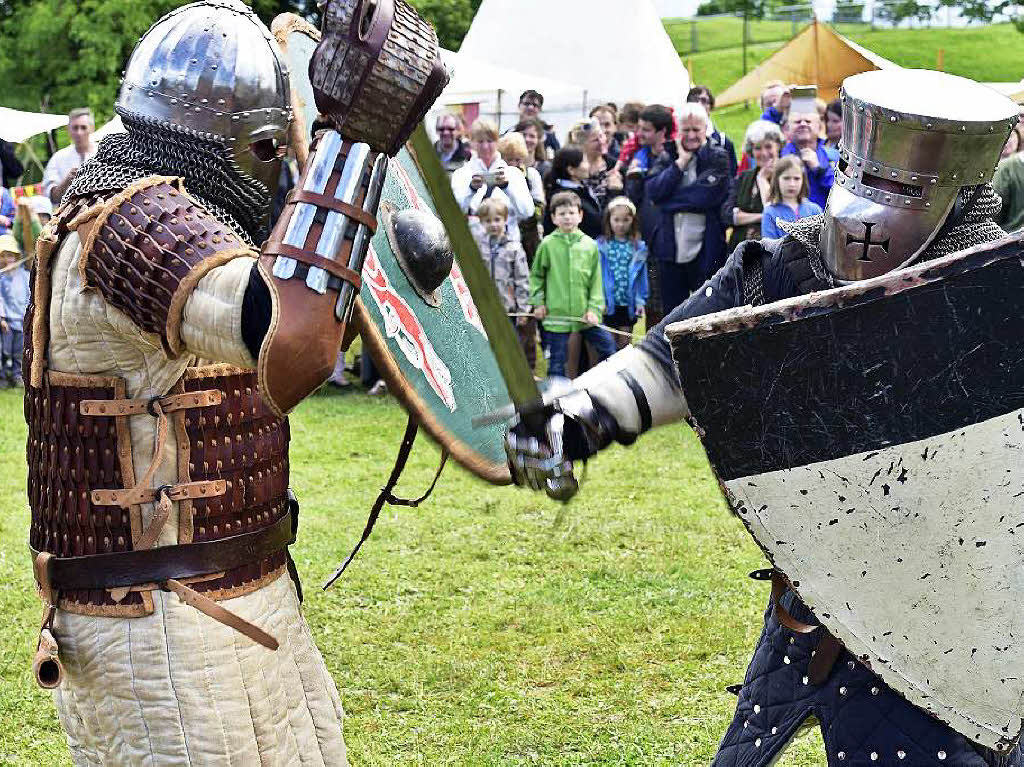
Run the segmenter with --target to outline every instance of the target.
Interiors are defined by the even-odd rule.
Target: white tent
[[[651,0],[546,0],[483,0],[459,50],[459,54],[536,77],[559,78],[582,85],[586,90],[586,104],[573,105],[572,110],[555,109],[543,87],[528,85],[545,95],[544,119],[560,128],[560,139],[567,126],[598,103],[636,101],[677,106],[684,102],[690,84],[688,74],[662,24]],[[510,96],[517,102],[519,91]]]
[[[0,107],[0,139],[16,144],[20,143],[35,135],[66,126],[68,119],[66,115],[57,115],[45,113],[36,113],[17,110],[5,107]]]
[[[451,74],[451,80],[428,115],[428,126],[433,129],[435,115],[448,111],[455,105],[478,105],[479,115],[494,120],[502,131],[513,126],[518,120],[518,97],[525,90],[534,88],[545,95],[545,117],[552,122],[551,114],[568,115],[564,128],[587,112],[587,89],[584,85],[522,73],[513,69],[472,58],[464,54],[442,49],[442,57]]]

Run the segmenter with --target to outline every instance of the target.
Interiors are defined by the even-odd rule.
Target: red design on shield
[[[405,299],[395,291],[387,275],[381,266],[372,244],[368,250],[362,273],[364,284],[368,287],[383,318],[386,335],[395,341],[411,365],[422,372],[431,387],[452,413],[457,409],[451,372],[436,352],[417,317]]]

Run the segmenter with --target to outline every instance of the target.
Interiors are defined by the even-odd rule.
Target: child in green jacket
[[[578,229],[584,214],[579,196],[572,192],[560,192],[551,198],[549,209],[556,230],[542,240],[534,258],[530,276],[530,302],[535,308],[534,313],[548,333],[550,355],[547,373],[552,376],[564,376],[569,335],[578,330],[595,350],[602,361],[617,351],[611,335],[599,325],[605,306],[600,258],[596,242]]]

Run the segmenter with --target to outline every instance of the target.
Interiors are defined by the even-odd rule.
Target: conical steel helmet
[[[287,141],[287,130],[291,117],[289,78],[286,62],[272,34],[248,6],[239,0],[205,0],[177,8],[156,22],[138,42],[128,62],[115,108],[119,112],[222,141],[243,173],[262,182],[271,192],[277,188],[280,159]]]

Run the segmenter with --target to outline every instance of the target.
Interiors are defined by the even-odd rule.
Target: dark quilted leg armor
[[[908,765],[919,767],[1019,767],[1023,764],[1020,747],[1003,757],[972,744],[952,729],[906,702],[848,652],[842,651],[826,683],[816,687],[807,681],[808,664],[819,639],[819,632],[801,636],[778,624],[770,604],[765,615],[765,626],[746,673],[733,720],[722,740],[712,767],[767,767],[782,752],[804,720],[812,715],[820,722],[829,767],[892,767]],[[782,603],[797,620],[811,624],[817,623],[810,611],[791,591],[783,596]]]

